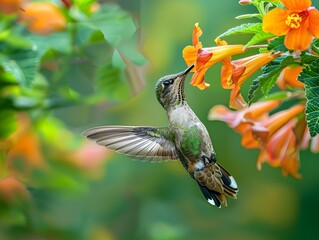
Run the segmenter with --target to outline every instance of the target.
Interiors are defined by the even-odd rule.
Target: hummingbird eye
[[[167,86],[173,83],[173,80],[165,80],[163,83],[163,85]]]

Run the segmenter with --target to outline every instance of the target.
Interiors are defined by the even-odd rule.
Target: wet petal
[[[286,34],[290,28],[289,27],[286,23],[286,18],[290,15],[290,11],[288,10],[283,9],[279,8],[275,8],[267,13],[264,17],[263,20],[263,26],[262,24],[263,31],[272,33],[273,34],[278,36]]]
[[[287,34],[285,38],[284,43],[287,48],[291,50],[294,50],[303,51],[309,48],[312,41],[312,35],[310,31],[308,31],[307,27],[307,23],[306,25],[304,21],[299,28],[295,29],[290,29]]]
[[[311,33],[314,37],[319,38],[319,11],[317,9],[313,8],[308,11],[309,14],[308,19],[308,23],[309,29]]]
[[[312,3],[312,1],[310,0],[281,0],[281,1],[285,6],[287,8],[291,10],[298,11],[303,11],[310,7]]]

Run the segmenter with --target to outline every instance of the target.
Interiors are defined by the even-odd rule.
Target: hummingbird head
[[[192,69],[195,65],[190,65],[187,69],[179,73],[165,76],[161,78],[157,81],[155,89],[157,98],[161,105],[166,109],[169,107],[175,106],[180,104],[184,102],[185,100],[184,89],[184,85],[185,79],[187,75]]]

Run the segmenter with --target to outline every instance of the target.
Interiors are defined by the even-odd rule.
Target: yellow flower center
[[[289,15],[286,20],[286,24],[291,28],[296,29],[300,27],[300,23],[302,22],[302,18],[298,13],[294,13],[290,15]]]

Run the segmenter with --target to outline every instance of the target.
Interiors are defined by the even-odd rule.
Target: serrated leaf
[[[319,60],[319,56],[318,55],[314,55],[308,52],[306,52],[303,56],[302,54],[301,61],[301,62],[305,64],[309,63],[313,63],[312,62],[317,60],[318,58]]]
[[[35,78],[36,74],[39,64],[39,60],[38,51],[31,49],[12,49],[12,51],[5,53],[0,55],[0,64],[5,71],[13,75],[20,85],[27,88],[31,87],[32,83]]]
[[[274,85],[278,77],[283,69],[288,66],[295,63],[294,58],[291,56],[283,56],[274,60],[268,64],[262,69],[263,71],[262,75],[261,75],[254,80],[253,81],[248,94],[248,100],[249,104],[251,104],[255,102],[260,98],[264,96],[267,96],[269,92]]]
[[[126,11],[122,10],[119,6],[112,4],[103,4],[101,9],[97,12],[93,14],[91,20],[85,23],[89,26],[94,29],[100,30],[103,34],[106,40],[107,41],[114,46],[118,45],[122,41],[130,38],[135,34],[136,28],[134,23],[130,15]]]
[[[299,80],[305,84],[305,93],[307,100],[306,109],[305,111],[306,115],[306,119],[308,126],[310,134],[312,137],[316,136],[319,132],[319,60],[317,60],[303,69],[303,70],[300,74],[298,80]]]
[[[254,35],[250,41],[246,44],[246,47],[258,43],[274,36],[273,34],[264,32],[262,29],[262,23],[246,23],[241,25],[240,25],[230,29],[224,33],[218,36],[218,38],[222,38],[222,37],[234,35],[239,34],[254,34]]]

